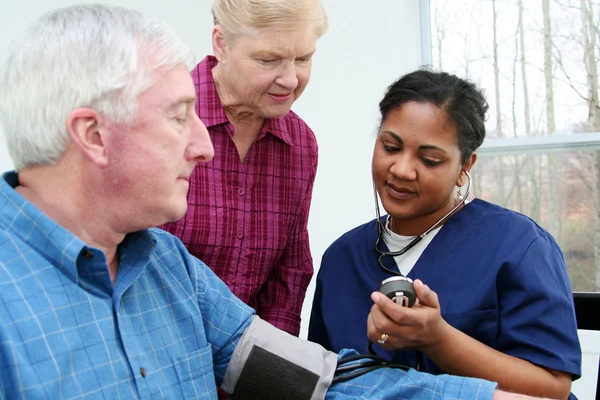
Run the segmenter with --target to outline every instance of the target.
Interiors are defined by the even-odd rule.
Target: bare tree
[[[554,76],[552,56],[553,43],[552,40],[552,26],[550,12],[550,0],[542,0],[543,20],[544,44],[544,72],[546,87],[546,107],[547,129],[548,133],[551,134],[555,132],[556,128],[554,106],[554,89],[553,82]]]
[[[550,10],[550,0],[542,0],[543,23],[544,43],[544,73],[546,88],[546,109],[547,131],[550,136],[556,131],[554,105],[554,87],[553,80],[554,78],[552,48],[553,50],[552,33],[552,26]],[[559,182],[557,178],[556,165],[557,160],[555,154],[548,154],[548,181],[549,207],[548,230],[555,238],[559,239],[560,231],[560,227],[558,190],[557,186]]]
[[[582,39],[584,55],[583,54],[588,91],[588,117],[586,125],[588,130],[594,132],[600,131],[600,110],[598,98],[598,74],[595,54],[597,38],[596,32],[597,26],[594,20],[593,6],[590,0],[580,0],[582,27]],[[593,257],[596,270],[596,290],[600,290],[600,178],[600,152],[595,152],[592,171],[594,172],[592,190],[594,204]]]
[[[524,98],[524,114],[525,130],[527,136],[531,136],[531,123],[529,95],[527,76],[527,63],[525,41],[525,32],[523,18],[524,9],[523,6],[523,0],[518,0],[519,13],[518,22],[519,42],[520,58],[521,74]]]
[[[492,115],[487,125],[489,139],[522,136],[552,135],[563,126],[574,131],[600,131],[600,97],[597,71],[600,53],[600,0],[544,0],[540,3],[523,0],[468,0],[432,0],[432,5],[437,5],[436,26],[432,33],[438,35],[434,41],[438,46],[435,55],[443,59],[443,68],[468,77],[487,89]],[[527,214],[547,229],[563,247],[574,286],[580,290],[600,290],[600,151],[583,151],[576,153],[544,153],[513,156],[482,156],[476,166],[473,194]]]
[[[434,19],[434,27],[436,31],[436,35],[435,39],[438,58],[438,69],[443,70],[442,56],[443,54],[443,45],[446,35],[446,7],[442,6],[446,3],[442,1],[440,2],[435,2]]]
[[[527,66],[527,55],[525,41],[524,7],[523,0],[518,0],[518,48],[520,56],[520,62],[522,86],[524,106],[524,122],[525,132],[527,136],[532,136],[531,119],[531,108],[529,96],[529,92]],[[538,172],[535,170],[542,167],[535,162],[535,157],[526,157],[526,165],[532,192],[530,197],[531,201],[529,208],[529,213],[530,217],[537,221],[540,221],[540,212],[541,206],[540,202],[541,192],[541,188],[538,180],[536,176]]]
[[[494,71],[495,89],[496,111],[496,133],[499,138],[503,138],[502,123],[501,103],[500,88],[500,81],[499,79],[500,73],[498,57],[497,21],[498,17],[496,7],[496,0],[492,0],[492,8],[493,16],[492,14],[493,28],[493,57]]]
[[[590,0],[576,0],[572,1],[558,1],[564,14],[578,15],[581,24],[578,30],[573,29],[576,25],[575,20],[571,20],[573,27],[560,38],[570,43],[579,45],[581,49],[583,69],[583,79],[579,79],[576,69],[567,63],[573,58],[571,54],[566,58],[562,57],[557,45],[555,45],[555,59],[563,75],[565,84],[572,89],[575,94],[586,103],[588,111],[588,116],[581,130],[594,131],[600,131],[600,113],[598,107],[598,76],[597,69],[598,57],[598,19],[594,14],[594,3]],[[577,176],[585,182],[583,190],[591,195],[580,195],[579,206],[589,209],[590,215],[589,230],[587,235],[592,238],[590,242],[592,266],[590,273],[594,274],[594,286],[592,290],[600,290],[600,153],[596,151],[578,157],[579,164],[573,168],[578,171]],[[587,196],[590,201],[584,201]]]
[[[496,134],[498,138],[503,138],[504,134],[502,124],[501,102],[500,83],[500,72],[498,56],[498,16],[496,6],[496,0],[492,0],[492,8],[493,50],[493,62],[495,89],[496,130]],[[502,205],[505,205],[507,200],[505,182],[504,163],[502,157],[494,157],[494,168],[495,178],[498,183],[497,197],[496,202]]]
[[[515,51],[512,68],[512,105],[511,109],[512,113],[513,131],[513,137],[518,137],[517,98],[517,66],[519,55],[519,37],[516,33],[515,38]],[[513,185],[516,189],[516,211],[520,212],[524,212],[523,196],[522,192],[521,173],[522,166],[520,161],[521,157],[518,155],[514,155],[512,161],[513,177]],[[521,20],[519,20],[517,26],[517,34],[521,28]]]
[[[586,71],[586,75],[588,90],[588,118],[587,122],[588,130],[593,132],[600,131],[600,108],[598,92],[598,75],[595,50],[596,50],[597,38],[596,33],[598,29],[593,12],[593,6],[591,0],[580,0],[581,4],[582,27],[584,54],[584,63]]]

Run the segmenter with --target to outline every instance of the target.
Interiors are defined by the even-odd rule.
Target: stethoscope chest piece
[[[401,276],[393,276],[384,280],[379,287],[379,291],[398,304],[407,307],[412,307],[416,301],[416,297],[413,286],[413,281],[409,278]]]

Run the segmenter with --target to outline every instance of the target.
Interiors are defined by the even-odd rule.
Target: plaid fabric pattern
[[[301,310],[307,287],[313,274],[313,267],[307,228],[309,209],[317,166],[317,143],[314,135],[305,122],[292,112],[283,117],[266,121],[260,134],[242,163],[232,138],[234,127],[228,120],[217,93],[211,70],[218,61],[209,55],[192,72],[198,98],[196,112],[207,127],[215,149],[215,157],[211,162],[198,165],[192,175],[188,197],[189,208],[183,219],[161,227],[180,238],[191,253],[205,262],[229,287],[243,301],[255,309],[258,315],[275,326],[294,335],[299,335]]]
[[[325,397],[326,400],[352,400],[399,399],[422,400],[492,400],[497,385],[492,382],[475,378],[469,378],[447,375],[435,375],[419,372],[413,369],[406,371],[399,369],[382,368],[343,383],[333,385]],[[357,354],[355,351],[341,350],[340,358]]]
[[[156,228],[128,235],[119,248],[120,266],[114,286],[110,283],[103,251],[88,246],[42,213],[12,189],[19,183],[16,173],[6,173],[0,183],[0,399],[136,399],[217,399],[216,386],[220,385],[234,350],[252,318],[253,311],[233,295],[216,275],[201,262],[190,255],[176,238]],[[396,369],[381,369],[346,382],[332,385],[325,399],[461,399],[490,400],[496,385],[483,380],[442,375],[438,376]],[[343,350],[340,357],[357,353]]]
[[[191,256],[176,238],[156,228],[127,235],[119,249],[120,265],[114,288],[110,280],[103,251],[88,246],[42,213],[13,189],[19,182],[16,173],[6,173],[0,183],[0,399],[8,398],[39,399],[44,398],[155,399],[217,399],[215,386],[220,384],[231,355],[253,315],[253,310],[237,299],[206,265]]]

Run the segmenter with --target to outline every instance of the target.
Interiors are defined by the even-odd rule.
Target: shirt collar
[[[18,193],[15,189],[19,184],[18,173],[11,171],[3,174],[0,180],[0,227],[4,228],[9,234],[20,238],[76,283],[79,279],[77,265],[78,260],[90,251],[98,251],[58,224]],[[155,249],[156,239],[150,229],[126,235],[125,239],[119,247],[120,257],[123,258],[123,254],[132,253],[143,254],[147,256]]]
[[[191,72],[196,89],[196,94],[198,99],[196,105],[196,111],[199,117],[207,127],[211,127],[226,123],[230,123],[227,117],[223,106],[219,98],[212,73],[212,69],[217,65],[217,58],[209,55],[204,58]],[[266,119],[262,129],[258,137],[259,140],[268,133],[278,138],[288,145],[295,146],[285,116],[277,118]]]

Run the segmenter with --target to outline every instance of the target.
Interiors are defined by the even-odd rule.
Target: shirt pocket
[[[444,314],[442,316],[448,323],[457,329],[482,343],[495,349],[499,348],[498,347],[499,314],[497,309],[489,309],[485,310],[481,310]]]
[[[207,345],[201,349],[173,359],[173,364],[179,380],[184,399],[217,399],[211,346]]]

